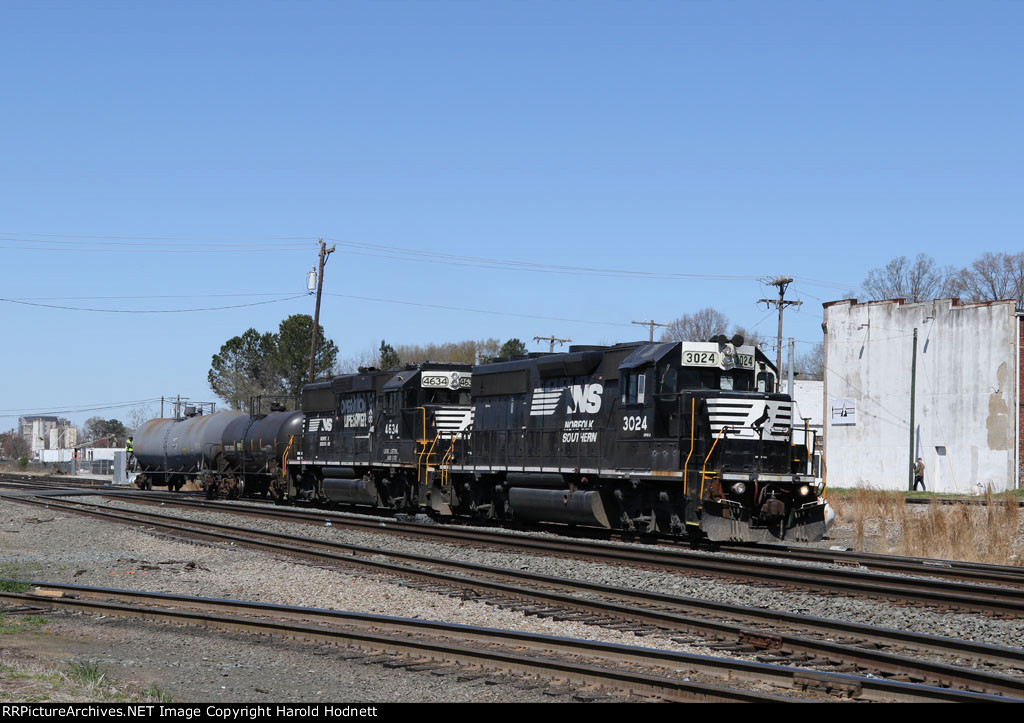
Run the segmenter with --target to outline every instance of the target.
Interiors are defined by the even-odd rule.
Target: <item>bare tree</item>
[[[807,353],[796,355],[795,366],[796,372],[805,375],[823,378],[824,372],[824,342],[814,345]]]
[[[872,269],[863,283],[863,288],[869,298],[875,300],[902,298],[913,303],[952,295],[953,291],[952,279],[955,273],[951,267],[940,268],[933,258],[921,252],[912,262],[904,256],[896,257],[884,267]]]
[[[1015,254],[985,252],[968,267],[960,270],[953,279],[953,291],[966,301],[975,302],[1024,298],[1024,252]]]
[[[667,325],[660,339],[664,342],[671,341],[707,341],[718,335],[726,335],[732,337],[738,334],[744,338],[744,344],[758,346],[765,340],[760,333],[755,331],[747,331],[743,326],[733,325],[731,334],[727,333],[730,324],[727,316],[722,312],[710,307],[706,307],[692,314],[685,314]]]
[[[744,327],[736,325],[733,329],[733,336],[738,334],[744,338],[744,344],[747,345],[760,346],[766,339],[762,336],[760,332],[754,331],[747,331]]]
[[[380,368],[380,361],[379,348],[375,347],[367,347],[355,355],[339,359],[333,371],[334,374],[343,374],[356,373],[359,368],[364,367],[375,367]]]
[[[492,338],[477,340],[469,340],[457,342],[433,343],[422,345],[397,345],[396,349],[404,362],[434,361],[473,364],[479,359],[484,360],[498,356],[502,343],[499,339]]]
[[[16,460],[31,453],[31,445],[20,435],[12,431],[11,432],[0,435],[0,457],[6,456]]]
[[[135,407],[128,414],[128,429],[130,434],[134,434],[145,422],[154,418],[154,413],[150,407]]]
[[[662,334],[661,341],[706,341],[717,335],[726,333],[729,324],[728,317],[723,313],[711,307],[706,307],[692,314],[685,314],[670,323]]]

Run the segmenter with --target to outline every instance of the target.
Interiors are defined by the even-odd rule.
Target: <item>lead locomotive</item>
[[[303,394],[304,430],[282,462],[288,472],[274,489],[280,497],[330,501],[498,520],[522,519],[671,534],[702,535],[712,540],[775,541],[781,539],[820,540],[825,533],[825,506],[810,468],[808,444],[793,445],[791,397],[776,393],[777,370],[757,348],[719,336],[710,342],[631,343],[605,347],[572,347],[569,353],[534,355],[527,358],[475,366],[424,364],[389,371],[369,370],[306,386]]]

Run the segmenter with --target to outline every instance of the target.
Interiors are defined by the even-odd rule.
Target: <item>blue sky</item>
[[[302,294],[320,235],[340,243],[328,266],[321,322],[345,358],[380,344],[555,335],[588,344],[645,338],[632,319],[665,322],[710,304],[734,322],[773,336],[775,314],[755,301],[774,292],[756,279],[785,273],[798,279],[789,292],[806,303],[785,324],[801,353],[820,339],[821,303],[858,287],[868,271],[899,255],[932,254],[941,265],[965,266],[981,253],[1022,249],[1024,5],[1018,2],[588,2],[5,2],[0,27],[0,170],[0,297],[55,305],[126,310],[167,310],[248,304]],[[194,313],[98,313],[0,302],[0,430],[15,425],[18,413],[55,411],[178,394],[206,400],[209,360],[225,340],[251,327],[272,332],[289,313],[312,313],[312,298],[303,297],[256,306]],[[695,275],[687,278],[645,278],[499,269],[347,244],[563,266]],[[66,415],[126,416],[127,408]]]

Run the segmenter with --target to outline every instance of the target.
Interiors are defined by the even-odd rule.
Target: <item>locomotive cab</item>
[[[777,371],[761,351],[737,336],[730,340],[720,335],[708,342],[674,342],[637,347],[619,366],[619,403],[615,418],[617,467],[635,470],[640,493],[619,495],[632,503],[618,505],[623,527],[702,531],[710,540],[775,541],[787,538],[820,539],[824,532],[824,512],[815,479],[806,468],[807,452],[792,445],[792,399],[777,392]],[[681,476],[679,487],[657,482],[658,477]]]
[[[293,485],[291,493],[299,498],[351,504],[389,507],[402,510],[421,506],[419,485],[429,479],[446,448],[443,443],[454,434],[468,428],[471,415],[469,404],[470,365],[422,363],[385,371],[368,368],[303,387],[304,428],[301,448],[288,464]]]

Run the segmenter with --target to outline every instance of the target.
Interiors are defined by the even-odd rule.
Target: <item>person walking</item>
[[[918,485],[920,483],[922,491],[927,491],[924,482],[924,473],[925,467],[922,458],[918,457],[914,469],[914,491],[916,491]]]

